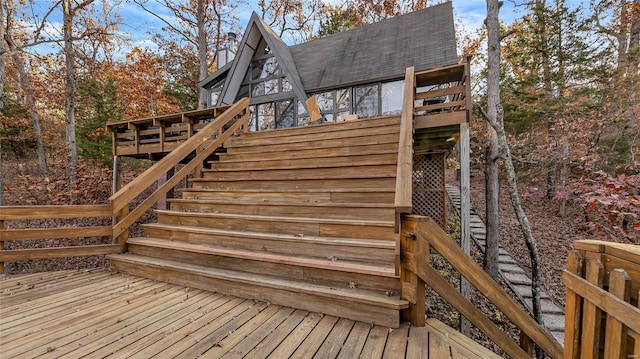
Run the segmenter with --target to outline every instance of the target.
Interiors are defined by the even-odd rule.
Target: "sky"
[[[122,4],[121,15],[125,19],[125,24],[121,25],[121,30],[132,39],[134,45],[143,46],[154,46],[151,40],[152,34],[156,32],[162,32],[163,24],[152,16],[141,9],[136,5],[128,1]],[[486,13],[486,0],[453,0],[454,14],[457,20],[456,23],[461,23],[464,28],[468,31],[472,31],[482,26]],[[240,28],[244,29],[253,11],[259,12],[259,8],[257,4],[257,0],[250,0],[246,6],[241,6],[234,14],[239,19],[238,24]],[[510,23],[515,17],[513,2],[506,0],[501,10],[501,17],[506,23]],[[336,0],[327,0],[330,2],[336,2]],[[162,11],[159,7],[157,11]],[[287,43],[287,38],[283,40]]]
[[[128,40],[127,47],[147,47],[155,50],[157,45],[152,40],[155,34],[162,33],[164,24],[154,16],[145,11],[132,1],[128,0],[106,0],[110,2],[119,1],[118,13],[124,21],[119,26],[120,36]],[[481,27],[486,15],[486,0],[452,0],[457,27],[462,26],[465,33],[470,33]],[[238,6],[234,13],[238,20],[238,27],[243,30],[247,23],[253,10],[259,12],[258,0],[245,0],[245,5]],[[521,2],[525,0],[505,0],[500,12],[500,19],[509,25],[519,14],[514,2]],[[51,6],[52,0],[35,0],[33,7],[27,11],[43,14]],[[50,17],[52,23],[50,32],[55,32],[61,30],[61,15],[57,13]],[[153,0],[149,0],[148,4],[155,12],[166,17],[170,16],[169,12],[160,6]],[[60,49],[53,45],[45,45],[36,48],[34,52],[56,52]],[[330,3],[335,3],[342,0],[323,0]],[[581,0],[570,0],[571,3],[579,3]],[[283,38],[285,42],[291,43],[293,41]],[[126,47],[120,51],[127,53]]]

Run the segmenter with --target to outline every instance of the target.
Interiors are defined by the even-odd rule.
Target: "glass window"
[[[281,79],[282,83],[282,92],[288,92],[293,91],[293,88],[291,84],[287,79],[288,78],[284,77]]]
[[[350,89],[343,89],[341,90],[337,90],[336,93],[336,109],[349,109],[350,111],[351,106],[350,93]]]
[[[263,82],[259,82],[261,83],[253,84],[252,87],[252,97],[254,97],[261,96],[265,94],[265,83]]]
[[[277,61],[275,57],[270,57],[266,59],[255,60],[251,63],[252,71],[252,80],[262,79],[273,76],[278,75],[280,71]]]
[[[266,103],[257,106],[257,127],[259,131],[264,130],[271,129],[275,128],[275,108],[274,103]]]
[[[279,92],[278,83],[278,79],[272,79],[264,82],[265,91],[264,92],[265,95],[274,94]]]
[[[365,118],[377,116],[379,113],[379,104],[378,87],[377,83],[376,85],[357,87],[354,90],[354,112],[361,118]]]
[[[210,106],[216,106],[217,103],[222,91],[224,83],[224,81],[220,81],[210,88]]]
[[[282,128],[293,127],[295,123],[294,106],[293,107],[294,101],[290,100],[286,100],[282,101],[276,102],[277,110],[276,124],[276,128]]]
[[[248,126],[249,130],[252,131],[256,131],[256,116],[257,118],[256,106],[254,105],[250,105],[249,108],[251,114],[250,116],[250,120]]]
[[[330,111],[334,109],[334,105],[333,92],[326,92],[319,94],[315,95],[320,111]]]
[[[343,116],[346,114],[349,114],[349,111],[345,111],[347,112],[340,112],[336,113],[336,117],[335,121],[338,122],[343,122],[344,120]]]
[[[381,93],[382,115],[396,115],[401,113],[402,109],[402,104],[404,81],[398,81],[381,84]]]
[[[307,111],[306,110],[302,101],[297,101],[297,114],[300,115],[305,115]]]

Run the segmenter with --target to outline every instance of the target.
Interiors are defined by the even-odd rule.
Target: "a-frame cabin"
[[[534,343],[555,359],[563,356],[562,347],[507,294],[440,228],[445,225],[444,157],[460,133],[463,162],[471,107],[468,61],[457,61],[451,2],[299,45],[287,46],[256,14],[252,16],[234,58],[200,83],[209,91],[208,109],[109,123],[113,136],[114,194],[105,205],[3,207],[0,216],[0,241],[97,236],[110,237],[110,244],[0,251],[0,264],[17,260],[106,254],[112,271],[120,274],[65,272],[6,278],[1,283],[0,349],[3,357],[163,357],[474,358],[490,358],[496,355],[425,314],[425,284],[432,288],[513,358],[531,357]],[[619,266],[633,274],[634,284],[626,284],[637,293],[639,257],[626,248],[584,242],[569,262],[566,355],[598,354],[599,334],[611,353],[638,353],[639,311],[632,306],[637,295],[615,302]],[[442,256],[521,330],[519,346],[429,265],[432,250]],[[5,229],[5,221],[48,218],[82,218],[86,217],[114,218],[111,226],[45,229]],[[583,270],[582,257],[611,260],[612,295],[582,280],[605,275]],[[125,186],[118,186],[118,163],[121,156],[155,159],[154,165]],[[157,223],[142,223],[143,237],[129,237],[130,227],[157,204]],[[613,329],[600,332],[599,317],[609,312]],[[590,304],[594,297],[610,299],[606,304]]]

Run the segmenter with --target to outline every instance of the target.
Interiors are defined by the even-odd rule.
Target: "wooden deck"
[[[436,320],[429,320],[426,327],[411,327],[406,324],[395,330],[365,323],[214,293],[101,270],[37,273],[0,279],[0,357],[5,358],[56,358],[60,357],[167,358],[219,358],[290,358],[498,358],[494,354]]]

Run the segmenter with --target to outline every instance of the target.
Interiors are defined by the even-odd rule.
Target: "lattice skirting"
[[[413,196],[412,200],[413,214],[421,215],[430,217],[444,229],[446,222],[446,211],[445,172],[445,153],[427,153],[414,155],[413,182]]]

